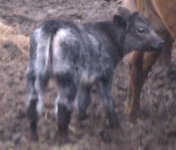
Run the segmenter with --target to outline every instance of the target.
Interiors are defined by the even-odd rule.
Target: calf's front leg
[[[87,114],[86,111],[89,105],[91,100],[90,94],[91,86],[89,85],[83,84],[82,83],[79,87],[76,98],[77,102],[78,106],[77,104],[78,110],[78,120],[81,121],[87,118]]]
[[[108,80],[104,79],[106,80],[102,79],[104,80],[99,81],[98,85],[98,89],[100,96],[101,99],[105,108],[107,115],[107,116],[109,123],[110,127],[115,128],[115,127],[119,127],[120,125],[118,117],[118,115],[115,111],[114,102],[111,95],[111,87],[112,83],[111,85],[112,82],[111,81],[107,79]]]

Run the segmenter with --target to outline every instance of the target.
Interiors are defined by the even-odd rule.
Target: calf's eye
[[[138,31],[140,34],[148,32],[145,30],[147,29],[142,28],[138,28]]]

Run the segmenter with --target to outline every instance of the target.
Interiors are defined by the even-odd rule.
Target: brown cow
[[[140,93],[146,78],[149,72],[156,61],[158,58],[158,63],[160,63],[160,65],[165,65],[167,66],[171,64],[171,52],[173,43],[176,37],[176,1],[174,0],[124,0],[122,6],[126,7],[132,11],[138,10],[140,12],[149,19],[154,28],[157,32],[165,41],[165,45],[160,55],[158,53],[152,52],[144,53],[140,53],[136,51],[132,52],[129,57],[129,66],[130,70],[129,77],[129,95],[128,100],[126,104],[126,111],[129,115],[132,120],[136,119],[138,110],[139,110],[140,106]]]

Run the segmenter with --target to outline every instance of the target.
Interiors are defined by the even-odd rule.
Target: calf
[[[83,120],[86,115],[86,110],[90,102],[90,92],[93,85],[97,85],[97,89],[105,108],[110,126],[114,127],[119,126],[118,117],[114,110],[114,104],[110,93],[112,84],[112,80],[114,72],[116,66],[123,56],[135,49],[136,50],[141,52],[151,50],[158,51],[162,48],[163,42],[161,38],[155,33],[147,19],[137,12],[131,13],[125,8],[118,9],[129,16],[127,18],[117,15],[114,16],[112,21],[108,21],[83,24],[76,24],[72,22],[54,20],[46,21],[31,34],[30,41],[30,47],[29,62],[27,72],[28,102],[27,112],[30,124],[31,133],[33,137],[37,137],[37,121],[42,112],[43,100],[43,95],[47,84],[50,78],[53,78],[58,87],[58,91],[55,103],[55,113],[59,131],[65,133],[67,132],[73,107],[74,98],[77,102],[78,106],[78,116],[79,120]]]

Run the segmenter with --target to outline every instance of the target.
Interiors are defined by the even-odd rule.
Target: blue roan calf
[[[115,112],[112,98],[110,93],[112,84],[112,80],[115,68],[122,57],[133,50],[144,51],[153,50],[158,51],[162,48],[163,42],[161,38],[155,33],[150,24],[142,15],[136,12],[131,14],[126,8],[119,8],[119,15],[115,15],[111,21],[98,22],[82,24],[76,24],[72,22],[53,20],[45,21],[42,25],[35,29],[30,38],[30,47],[29,62],[27,72],[28,103],[27,108],[27,112],[30,123],[30,127],[32,135],[37,136],[37,121],[42,112],[43,102],[43,95],[48,82],[50,78],[53,78],[58,87],[58,91],[55,103],[55,113],[59,131],[62,132],[67,132],[73,107],[73,102],[77,100],[78,114],[78,119],[83,120],[86,115],[86,110],[90,102],[90,92],[93,85],[96,85],[97,90],[104,105],[110,125],[114,127],[119,125],[118,116]]]

